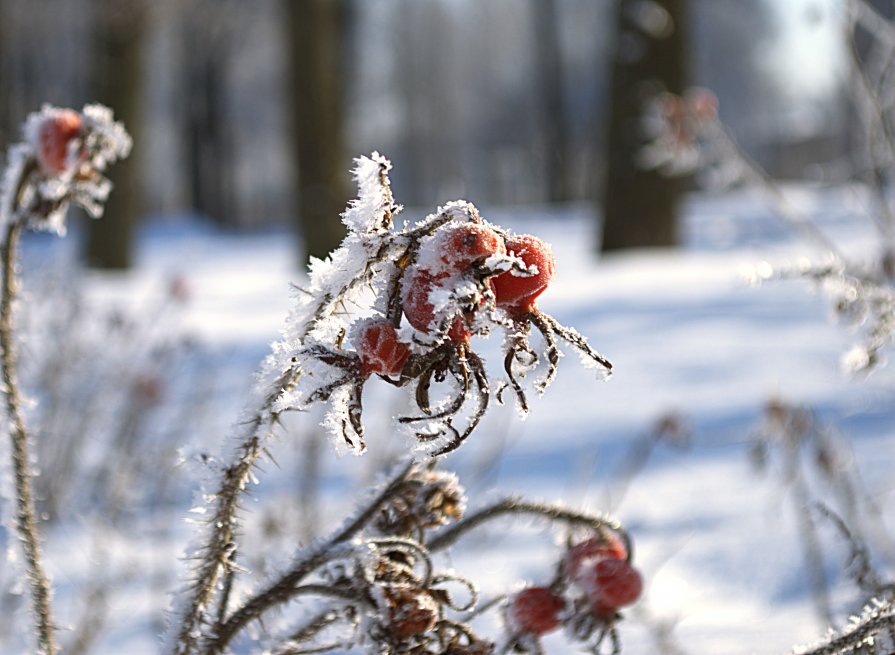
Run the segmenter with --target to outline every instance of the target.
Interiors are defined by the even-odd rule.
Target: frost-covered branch
[[[605,528],[617,533],[627,541],[627,535],[616,520],[606,517],[571,510],[560,505],[540,503],[514,498],[507,498],[479,510],[453,525],[437,533],[427,544],[428,550],[435,552],[450,547],[467,533],[495,519],[511,515],[525,515],[573,526],[590,528],[596,531]]]
[[[16,295],[15,263],[17,254],[17,247],[22,227],[21,223],[15,222],[8,226],[6,237],[0,249],[0,257],[3,263],[2,299],[0,299],[0,348],[2,352],[2,377],[5,390],[6,411],[10,422],[11,451],[15,486],[16,517],[15,525],[24,553],[30,587],[40,653],[53,655],[57,650],[52,619],[50,582],[44,570],[31,481],[31,464],[28,439],[21,407],[21,399],[17,378],[15,357],[12,308]]]
[[[870,655],[889,655],[895,645],[892,634],[895,634],[895,610],[890,603],[877,601],[866,607],[860,615],[852,617],[848,625],[840,631],[833,632],[823,641],[814,645],[796,647],[791,651],[791,655],[845,655],[851,653],[866,653]]]
[[[18,380],[14,310],[18,284],[18,246],[22,231],[28,228],[64,233],[67,208],[72,203],[80,205],[97,218],[112,186],[102,175],[107,165],[128,154],[131,146],[130,138],[120,124],[112,121],[111,111],[99,105],[87,105],[81,113],[47,106],[30,116],[24,126],[24,141],[10,148],[0,191],[0,228],[3,232],[0,253],[2,264],[2,294],[0,298],[0,360],[7,417],[9,421],[15,504],[15,530],[22,545],[30,588],[38,651],[45,655],[53,655],[57,650],[51,606],[51,586],[43,566],[32,484],[33,466]]]
[[[360,454],[366,450],[361,401],[366,382],[377,378],[399,387],[409,387],[419,410],[396,421],[410,429],[425,457],[434,458],[458,448],[475,429],[488,408],[491,390],[484,360],[476,352],[471,339],[498,329],[514,335],[505,340],[507,371],[520,406],[527,407],[522,378],[542,362],[546,372],[535,386],[542,393],[556,375],[559,339],[577,348],[585,362],[607,378],[612,366],[575,331],[560,325],[535,304],[554,276],[555,264],[550,247],[532,235],[516,236],[486,222],[473,205],[464,201],[451,202],[415,224],[393,225],[400,208],[391,196],[388,160],[376,154],[358,159],[354,172],[359,194],[341,217],[348,229],[344,241],[326,260],[313,260],[307,285],[298,290],[281,339],[262,365],[256,407],[245,421],[232,463],[224,469],[216,490],[207,495],[207,530],[190,556],[197,561],[170,625],[168,651],[177,655],[220,652],[243,627],[269,609],[290,600],[298,583],[330,559],[329,549],[356,536],[372,517],[363,514],[320,547],[301,557],[288,571],[227,616],[220,589],[230,590],[237,566],[238,512],[242,495],[283,412],[326,402],[325,425],[340,449]],[[532,324],[542,333],[548,347],[539,353],[527,341]],[[418,562],[427,560],[423,552],[407,552],[405,557]],[[382,548],[382,543],[367,541],[367,547]],[[427,587],[428,577],[418,582]]]

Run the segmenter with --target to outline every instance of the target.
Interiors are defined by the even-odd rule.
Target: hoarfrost
[[[342,215],[342,220],[351,233],[369,233],[389,228],[394,217],[403,207],[394,204],[390,189],[388,174],[392,166],[388,159],[374,151],[370,157],[363,156],[355,159],[354,177],[358,186],[358,198],[350,203],[348,208]]]

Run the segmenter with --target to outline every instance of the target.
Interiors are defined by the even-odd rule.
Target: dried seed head
[[[416,535],[422,530],[438,527],[458,519],[462,516],[466,503],[465,493],[454,474],[446,472],[421,469],[410,474],[382,510],[375,524],[380,533],[391,535]]]
[[[455,643],[451,643],[444,652],[444,655],[492,655],[496,646],[491,642],[483,640],[477,640],[467,644]]]
[[[439,606],[429,592],[423,589],[403,585],[386,587],[382,589],[387,619],[386,629],[391,637],[402,640],[422,634],[432,629],[438,620],[439,612]]]

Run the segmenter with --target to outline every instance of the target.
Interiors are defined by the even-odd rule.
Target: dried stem
[[[57,651],[51,612],[51,593],[49,581],[44,571],[33,496],[27,433],[21,409],[21,398],[18,386],[14,337],[13,305],[16,298],[17,288],[16,265],[18,243],[23,225],[18,219],[9,223],[0,254],[3,269],[2,296],[0,300],[0,340],[2,376],[5,389],[6,408],[11,429],[10,434],[16,496],[16,530],[23,547],[31,593],[32,609],[36,624],[38,643],[38,652],[44,655],[54,655]]]
[[[218,492],[214,496],[215,506],[212,520],[208,522],[209,534],[207,541],[199,551],[200,563],[195,570],[179,624],[171,624],[176,633],[171,651],[178,655],[195,652],[200,636],[200,627],[215,597],[220,576],[232,565],[227,554],[234,546],[238,524],[237,513],[242,492],[279,418],[273,407],[283,392],[293,389],[303,373],[297,360],[279,376],[257,412],[250,421],[250,436],[239,446],[235,462],[225,470]],[[323,294],[307,312],[310,317],[302,326],[298,335],[299,340],[304,340],[317,324],[337,310],[344,297],[357,287],[367,283],[378,267],[398,253],[402,253],[407,249],[407,245],[430,233],[449,220],[450,216],[438,216],[433,220],[400,234],[388,235],[369,258],[361,271],[335,292]]]
[[[344,554],[341,550],[335,547],[348,541],[366,525],[380,508],[398,489],[412,469],[413,462],[405,465],[389,483],[356,517],[324,543],[296,562],[290,570],[247,601],[219,626],[215,633],[207,642],[201,651],[208,655],[222,652],[239,631],[252,621],[259,618],[264,612],[293,598],[297,592],[299,582],[323,564]]]
[[[792,652],[802,655],[839,655],[850,652],[861,653],[877,653],[881,655],[884,651],[873,648],[877,636],[884,631],[892,630],[895,625],[895,613],[890,605],[884,605],[867,612],[858,620],[831,638],[827,642],[813,648],[807,649],[803,647]]]
[[[745,152],[723,124],[716,120],[710,124],[712,131],[711,136],[722,150],[723,154],[738,162],[745,178],[764,191],[772,201],[778,217],[789,227],[802,235],[805,239],[831,255],[839,262],[845,262],[846,258],[837,246],[810,220],[799,211],[788,199],[778,183]]]
[[[494,519],[513,514],[525,514],[548,519],[552,521],[576,525],[581,525],[597,529],[606,526],[626,537],[619,523],[612,519],[576,511],[554,504],[547,504],[509,498],[486,507],[441,531],[426,544],[429,551],[434,552],[448,548],[469,531]]]

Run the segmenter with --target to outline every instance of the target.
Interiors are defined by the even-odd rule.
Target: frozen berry
[[[82,122],[81,115],[74,111],[66,109],[54,112],[40,123],[38,130],[38,160],[41,167],[48,174],[58,174],[63,172],[66,168],[68,161],[69,144],[81,135]]]
[[[577,585],[587,594],[594,612],[599,615],[612,614],[620,608],[632,604],[640,597],[643,586],[642,578],[639,572],[626,561],[622,559],[606,558],[593,561],[591,566],[583,567],[579,572],[575,580]]]
[[[442,265],[448,271],[464,271],[471,265],[495,254],[506,254],[506,249],[503,240],[493,229],[481,224],[469,222],[470,223],[451,223],[442,228],[428,247],[433,249],[433,253],[439,258]]]
[[[561,619],[561,613],[565,606],[563,598],[559,596],[546,587],[532,586],[521,590],[510,597],[507,612],[508,621],[512,630],[519,633],[539,635],[552,631],[560,625]]]
[[[537,267],[537,274],[525,276],[512,269],[493,278],[492,283],[497,305],[505,309],[512,314],[523,314],[534,310],[536,298],[544,291],[555,276],[555,261],[550,246],[535,236],[529,235],[518,235],[505,240],[507,252],[519,258],[529,267]]]
[[[352,333],[352,343],[359,355],[362,375],[379,374],[399,374],[410,353],[408,345],[399,340],[396,329],[392,323],[383,317],[372,317],[358,322],[354,327]]]
[[[439,294],[449,295],[449,290],[443,285],[450,282],[456,278],[446,273],[434,274],[427,269],[416,266],[405,271],[402,281],[401,294],[403,311],[409,323],[418,330],[424,333],[429,333],[439,327],[436,323],[434,297]],[[462,315],[458,313],[451,323],[448,332],[448,338],[456,343],[468,342],[471,334]]]
[[[615,532],[607,532],[594,536],[572,546],[567,552],[564,559],[564,569],[566,576],[573,581],[578,575],[583,567],[592,561],[605,558],[626,560],[628,556],[627,550],[623,541]]]

